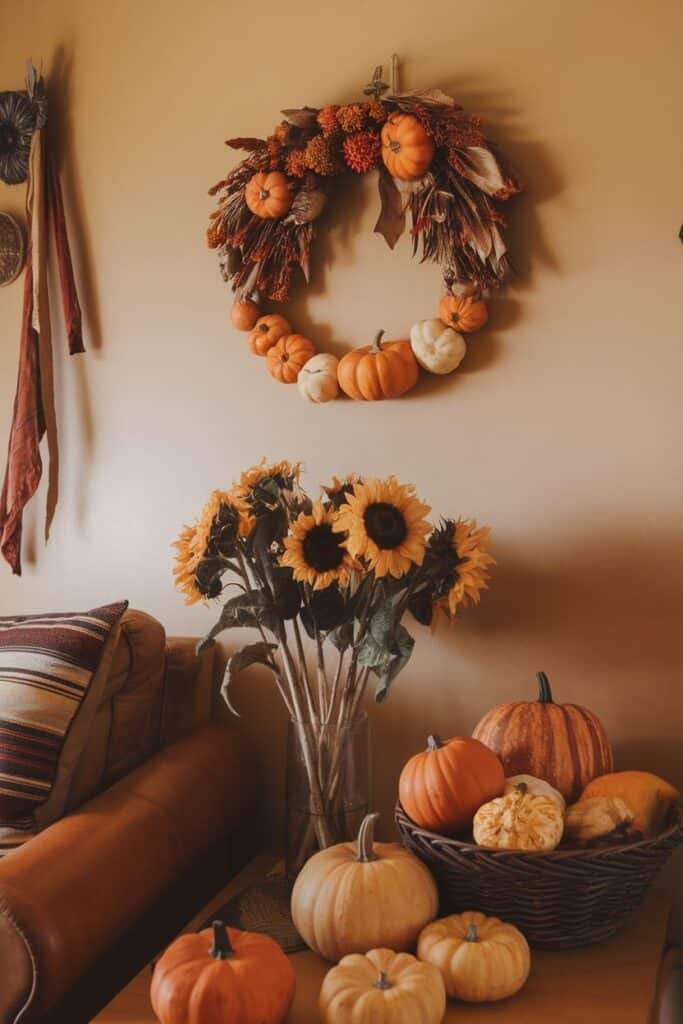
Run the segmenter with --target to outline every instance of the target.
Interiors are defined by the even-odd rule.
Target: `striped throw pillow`
[[[86,612],[0,618],[0,851],[12,845],[11,832],[30,837],[34,811],[48,799],[57,775],[60,756],[70,730],[86,697],[103,655],[109,636],[127,607],[127,602],[120,602]]]

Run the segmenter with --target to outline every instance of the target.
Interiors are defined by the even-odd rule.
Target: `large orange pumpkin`
[[[248,182],[245,189],[245,203],[253,214],[265,219],[281,219],[289,210],[292,203],[292,196],[286,176],[280,172],[257,172]]]
[[[440,303],[439,316],[442,321],[458,332],[470,333],[479,329],[487,322],[488,312],[486,304],[480,299],[465,295],[448,295],[443,297]]]
[[[379,331],[372,345],[356,349],[343,356],[338,366],[338,378],[341,389],[350,397],[356,400],[373,401],[398,398],[414,386],[418,378],[418,366],[409,341],[400,340],[387,342],[383,344],[381,340],[384,332]]]
[[[407,181],[417,180],[422,177],[428,169],[434,156],[434,142],[417,119],[409,114],[394,113],[386,121],[381,131],[382,151],[382,159],[390,174],[395,178]]]
[[[269,372],[274,378],[283,383],[296,383],[299,373],[305,364],[315,353],[315,347],[310,340],[299,334],[289,334],[280,338],[276,345],[268,350],[266,357]]]
[[[291,326],[285,317],[277,314],[271,314],[259,318],[251,331],[248,340],[250,349],[255,355],[263,356],[284,336],[291,333]]]
[[[152,1007],[162,1024],[209,1024],[220,1021],[230,1021],[236,1024],[281,1024],[286,1018],[294,996],[295,980],[290,962],[278,944],[270,937],[226,927],[222,922],[214,922],[212,929],[183,935],[172,943],[155,966],[150,991]]]
[[[538,672],[537,677],[540,689],[537,701],[518,701],[495,707],[484,716],[474,730],[473,736],[491,748],[502,761],[506,776],[528,774],[543,779],[557,789],[570,804],[577,800],[585,786],[595,777],[612,771],[613,755],[605,729],[595,714],[580,705],[554,703],[548,679],[544,672]]]
[[[478,740],[462,737],[457,737],[442,743],[437,736],[429,736],[427,749],[413,756],[405,765],[399,778],[399,799],[405,811],[414,822],[424,828],[444,834],[451,834],[463,831],[470,827],[475,813],[481,805],[501,795],[503,791],[505,778],[501,762],[491,750]]]

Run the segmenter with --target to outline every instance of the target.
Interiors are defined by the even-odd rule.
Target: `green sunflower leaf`
[[[347,649],[352,644],[354,636],[354,626],[352,621],[345,621],[333,630],[328,633],[327,637],[338,651],[342,651]]]
[[[258,627],[260,615],[267,602],[266,597],[262,591],[250,590],[231,599],[224,606],[217,622],[197,645],[197,654],[209,646],[218,635],[225,630],[238,627]]]
[[[391,684],[406,665],[411,657],[415,642],[405,627],[399,626],[397,638],[397,653],[394,654],[380,666],[373,669],[378,678],[377,686],[375,692],[375,700],[379,703],[383,702],[388,695]]]
[[[273,651],[277,649],[277,645],[263,642],[258,642],[247,646],[237,651],[228,659],[220,692],[229,710],[239,718],[239,714],[233,706],[229,698],[229,688],[235,677],[244,669],[254,664],[260,664],[270,667],[270,657]]]

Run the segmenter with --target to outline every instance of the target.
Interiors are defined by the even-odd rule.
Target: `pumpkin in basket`
[[[656,835],[663,827],[673,805],[680,802],[681,796],[678,790],[662,778],[652,773],[643,771],[625,771],[612,773],[595,778],[590,782],[581,795],[581,800],[592,797],[602,796],[622,799],[633,813],[634,827],[648,837]]]
[[[495,707],[484,716],[474,730],[473,736],[492,749],[499,757],[507,775],[528,774],[546,781],[558,790],[569,803],[576,800],[586,785],[595,777],[611,771],[613,764],[612,750],[605,730],[596,715],[580,705],[554,703],[547,675],[538,672],[539,694],[537,701],[518,701]]]
[[[388,949],[373,949],[365,955],[355,954],[345,956],[340,963],[329,971],[324,979],[319,998],[320,1017],[323,1024],[441,1024],[446,1007],[446,995],[442,978],[437,968],[430,963],[420,961],[408,953],[397,953]]]
[[[513,792],[519,784],[524,784],[528,792],[533,794],[546,796],[556,800],[558,804],[564,813],[566,809],[566,802],[560,792],[548,783],[541,779],[525,774],[507,777],[505,781],[504,795]]]
[[[452,834],[469,829],[475,812],[482,804],[501,794],[504,786],[504,772],[499,759],[480,741],[469,738],[457,737],[443,743],[435,734],[428,738],[427,750],[413,756],[403,768],[399,781],[399,799],[405,811],[415,823],[426,829],[444,834]]]
[[[295,980],[291,964],[279,945],[271,937],[227,927],[218,920],[212,928],[181,936],[170,945],[155,966],[150,993],[152,1008],[162,1024],[204,1024],[211,1021],[237,1021],[264,1024],[281,1024],[286,1018],[294,996]]]
[[[605,843],[617,843],[637,840],[642,838],[642,834],[632,828],[634,814],[620,797],[595,796],[583,798],[568,808],[565,818],[565,837],[570,844],[583,845],[599,845]]]
[[[512,925],[475,911],[469,911],[436,920],[425,927],[418,940],[418,958],[433,964],[440,970],[449,997],[471,1002],[495,1001],[506,998],[516,993],[526,982],[530,969],[530,954],[528,944],[523,934]]]
[[[292,892],[291,903],[292,919],[297,930],[308,946],[328,960],[336,961],[350,953],[365,953],[369,950],[385,946],[402,952],[413,948],[420,931],[437,914],[438,900],[435,882],[424,864],[400,845],[393,843],[373,843],[374,824],[379,814],[365,816],[356,842],[341,843],[319,852],[309,859],[298,876]]]
[[[474,817],[473,828],[474,839],[478,845],[500,849],[512,849],[530,851],[554,850],[562,839],[564,824],[563,812],[557,801],[550,797],[529,792],[525,783],[520,783],[509,793],[481,806]]]

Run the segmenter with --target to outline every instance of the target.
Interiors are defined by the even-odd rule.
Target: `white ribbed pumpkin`
[[[514,791],[517,786],[522,782],[526,787],[528,792],[537,795],[543,795],[556,800],[563,812],[566,810],[566,803],[563,796],[559,791],[544,780],[527,774],[520,774],[506,778],[503,796]]]
[[[382,947],[402,952],[413,949],[422,928],[435,917],[438,907],[437,889],[433,878],[422,862],[397,843],[373,843],[374,824],[379,814],[370,814],[363,820],[357,842],[343,842],[315,854],[304,866],[295,883],[291,899],[292,919],[297,930],[308,946],[328,960],[335,961],[350,953],[363,953]]]
[[[458,367],[466,353],[466,344],[462,336],[450,327],[446,326],[439,318],[420,321],[411,328],[410,337],[412,351],[419,365],[428,372],[441,375],[450,373]]]
[[[319,353],[308,360],[300,371],[297,380],[297,384],[301,395],[309,401],[315,403],[325,403],[337,398],[339,391],[337,372],[339,360],[333,355],[329,353]]]

